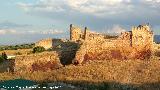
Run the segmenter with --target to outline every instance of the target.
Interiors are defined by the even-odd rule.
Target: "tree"
[[[4,59],[1,55],[0,57],[0,62],[1,64],[4,60]]]
[[[46,51],[45,50],[45,48],[40,46],[35,47],[33,49],[33,53],[38,53]]]
[[[5,60],[7,60],[7,55],[4,51],[2,54],[2,58]]]
[[[7,60],[7,55],[4,51],[1,56],[0,54],[0,63],[1,63],[5,60]]]
[[[22,53],[18,52],[14,54],[18,55],[22,55]]]

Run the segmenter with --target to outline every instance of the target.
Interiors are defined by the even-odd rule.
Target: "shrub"
[[[7,60],[7,54],[4,52],[3,52],[1,57],[5,60]]]
[[[49,49],[46,50],[48,51],[53,51],[53,48],[49,48]]]
[[[11,50],[24,49],[30,49],[34,47],[36,45],[33,43],[29,44],[25,44],[17,45],[13,45],[7,46],[9,45],[4,46],[0,46],[0,51],[7,50]]]
[[[0,63],[1,63],[5,60],[7,60],[7,55],[4,51],[1,56],[0,54]]]
[[[62,48],[61,45],[57,45],[59,46],[57,46],[55,47],[59,49]]]
[[[115,35],[105,35],[104,38],[107,39],[111,39],[114,38],[112,39],[117,38],[119,37]]]
[[[28,54],[26,55],[33,54],[33,53],[34,52],[30,51],[26,53]]]
[[[0,57],[0,62],[1,64],[4,60],[4,59],[1,55]]]
[[[38,53],[46,51],[45,50],[45,48],[40,46],[35,47],[33,49],[33,53]]]
[[[160,51],[156,51],[155,54],[155,56],[160,57]]]
[[[22,55],[22,53],[18,52],[14,53],[17,55]]]

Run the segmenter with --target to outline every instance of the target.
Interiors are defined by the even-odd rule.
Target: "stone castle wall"
[[[51,38],[47,38],[49,39],[44,39],[39,41],[35,43],[35,46],[40,46],[45,48],[46,49],[52,48],[53,46],[53,39]]]
[[[72,63],[72,59],[74,64],[79,64],[85,61],[90,60],[96,60],[117,59],[123,59],[121,60],[130,59],[148,59],[152,56],[153,44],[153,33],[148,25],[141,25],[137,27],[132,27],[132,31],[121,33],[121,35],[115,38],[109,39],[111,38],[106,38],[105,35],[93,32],[92,32],[87,28],[86,27],[84,31],[80,31],[82,30],[72,25],[70,27],[70,40],[72,41],[63,41],[60,39],[46,39],[42,40],[37,43],[36,42],[36,46],[42,46],[46,48],[47,49],[53,47],[53,48],[60,45],[60,46],[57,50],[59,51],[49,52],[40,53],[38,54],[26,55],[17,56],[15,62],[15,71],[28,71],[45,70],[57,68],[63,64],[63,65],[67,65]],[[81,41],[82,42],[77,42],[77,41]]]
[[[74,42],[78,41],[91,40],[96,38],[99,39],[97,38],[101,39],[104,38],[104,35],[98,33],[92,32],[86,27],[85,28],[83,32],[82,29],[78,27],[74,26],[71,24],[70,27],[70,40],[72,41],[76,41]]]
[[[52,48],[57,47],[57,46],[62,44],[63,42],[63,40],[61,39],[57,39],[47,38],[49,39],[44,39],[39,41],[35,43],[35,46],[40,46],[45,48],[46,50]]]
[[[153,33],[150,28],[149,26],[145,25],[143,26],[141,25],[137,27],[133,27],[132,30],[132,47],[137,48],[146,47],[147,48],[146,46],[150,46],[148,47],[149,49],[152,45],[153,47]]]
[[[120,59],[147,59],[151,57],[153,48],[153,35],[152,31],[151,31],[149,26],[146,25],[142,26],[143,25],[136,27],[131,31],[122,33],[118,38],[112,39],[106,39],[102,37],[98,36],[98,38],[93,37],[95,36],[89,36],[93,38],[91,39],[86,39],[77,52],[74,61],[76,63],[81,63],[86,60],[92,60],[102,59],[100,60],[109,59],[113,59],[111,58]]]
[[[14,71],[22,72],[25,71],[29,72],[41,70],[45,71],[51,69],[59,68],[61,65],[58,54],[55,52],[45,52],[41,53],[28,55],[24,55],[16,56],[15,63]]]
[[[76,27],[71,24],[70,27],[70,40],[73,41],[77,41],[83,39],[83,35],[81,29],[78,27]]]
[[[25,71],[29,72],[43,70],[43,71],[47,70],[51,70],[59,67],[63,65],[64,66],[70,64],[72,64],[72,61],[75,56],[75,54],[79,45],[78,43],[71,42],[67,40],[57,39],[53,39],[54,43],[53,42],[53,47],[52,51],[46,51],[42,53],[38,53],[26,55],[20,55],[16,56],[15,63],[14,61],[15,65],[15,71],[19,71],[21,72]]]

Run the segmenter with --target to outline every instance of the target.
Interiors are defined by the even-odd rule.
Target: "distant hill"
[[[155,35],[154,38],[154,42],[159,43],[160,43],[160,35]]]

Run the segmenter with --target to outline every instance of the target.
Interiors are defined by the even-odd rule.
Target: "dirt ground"
[[[0,73],[0,81],[11,80],[20,78],[23,79],[32,80],[42,84],[49,83],[57,82],[61,82],[73,85],[83,90],[160,90],[160,61],[159,52],[157,52],[158,54],[150,59],[148,60],[137,60],[139,59],[133,60],[119,60],[115,59],[109,60],[92,60],[77,66],[73,65],[70,65],[57,69],[44,72],[45,71],[38,71],[30,73],[26,72],[17,72],[11,73],[3,72],[5,73]]]

